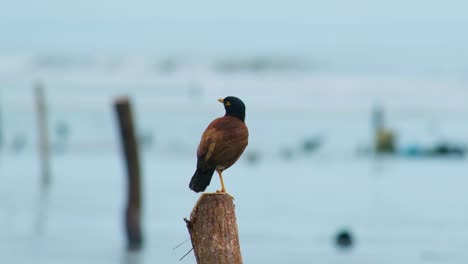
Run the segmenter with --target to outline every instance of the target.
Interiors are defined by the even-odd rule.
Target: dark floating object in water
[[[246,158],[249,164],[253,165],[257,164],[260,160],[261,156],[261,153],[259,151],[253,150],[249,150],[251,151],[246,152]]]
[[[351,233],[349,230],[343,229],[344,230],[340,230],[335,236],[335,244],[338,248],[343,249],[348,249],[352,247],[354,243],[352,234]]]
[[[315,137],[306,138],[302,143],[302,151],[305,153],[311,153],[315,151],[321,146],[322,142],[322,138],[317,136]]]
[[[465,156],[467,149],[463,146],[458,144],[445,142],[441,142],[428,147],[416,145],[417,144],[407,146],[402,150],[401,154],[411,157],[457,157],[462,158]]]
[[[434,147],[430,153],[433,155],[445,156],[449,155],[460,156],[464,156],[466,149],[463,147],[455,144],[445,143],[439,143]]]

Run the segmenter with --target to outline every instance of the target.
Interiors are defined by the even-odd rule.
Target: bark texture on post
[[[127,203],[125,211],[125,228],[129,250],[138,250],[142,248],[143,242],[143,237],[141,229],[141,184],[140,169],[138,145],[136,139],[130,102],[128,98],[121,98],[115,101],[115,107],[119,123],[123,151],[126,160],[127,168],[127,176],[128,180],[127,191]]]
[[[228,194],[206,193],[201,195],[190,216],[190,220],[186,220],[192,243],[196,259],[198,264],[241,264],[242,260],[239,241],[238,230],[235,213],[235,208],[232,197]]]

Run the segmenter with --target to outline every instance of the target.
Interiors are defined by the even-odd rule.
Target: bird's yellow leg
[[[221,190],[219,190],[216,192],[226,193],[226,191],[224,183],[222,176],[222,171],[218,169],[217,170],[220,180],[221,184]]]
[[[226,192],[225,185],[224,187],[224,182],[222,176],[222,171],[217,169],[217,171],[219,175],[222,189],[220,190],[215,191],[220,194],[226,194],[234,200],[234,197]]]

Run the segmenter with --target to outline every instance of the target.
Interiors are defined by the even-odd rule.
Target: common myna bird
[[[197,168],[189,184],[189,188],[196,192],[201,192],[205,190],[210,183],[215,170],[219,175],[221,183],[221,188],[220,192],[226,192],[222,176],[222,172],[234,164],[239,158],[244,151],[248,143],[248,130],[245,124],[245,104],[238,98],[230,96],[223,99],[218,99],[219,102],[223,103],[226,111],[225,116],[218,118],[211,122],[204,132],[197,150]]]

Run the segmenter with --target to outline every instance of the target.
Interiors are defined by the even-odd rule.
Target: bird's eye
[[[224,104],[225,106],[229,106],[232,104],[228,101],[225,101]]]

